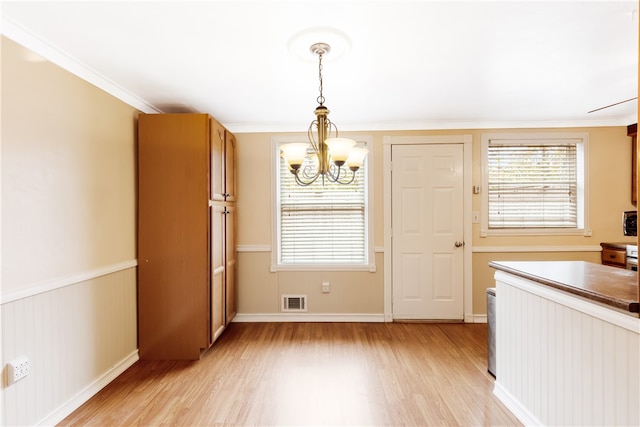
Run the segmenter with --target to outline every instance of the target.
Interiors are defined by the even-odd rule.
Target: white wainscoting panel
[[[129,268],[82,282],[2,304],[3,361],[9,361],[20,356],[28,356],[32,370],[28,376],[11,385],[3,381],[4,415],[3,425],[36,425],[44,422],[56,423],[82,403],[77,397],[88,398],[87,392],[93,385],[101,383],[114,370],[122,371],[137,360],[136,273],[136,268]]]
[[[527,425],[598,426],[612,425],[621,426],[640,426],[640,333],[637,329],[640,321],[626,314],[611,310],[610,319],[620,317],[620,322],[612,322],[578,309],[584,300],[517,278],[515,287],[512,280],[502,273],[497,275],[496,310],[496,350],[497,374],[495,394]],[[536,286],[540,287],[544,297],[535,291]],[[597,310],[610,310],[598,305]]]

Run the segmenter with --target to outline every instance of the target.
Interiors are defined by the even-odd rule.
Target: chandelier
[[[338,137],[338,129],[328,118],[329,110],[324,104],[325,99],[323,95],[322,59],[330,50],[330,46],[325,43],[315,43],[309,49],[319,57],[319,95],[317,99],[318,105],[315,110],[316,119],[312,121],[308,129],[309,143],[293,143],[281,145],[281,155],[285,160],[291,173],[295,175],[295,181],[302,186],[310,185],[321,177],[323,185],[327,182],[331,183],[348,184],[354,182],[358,170],[362,165],[368,150],[361,147],[356,147],[356,140]]]

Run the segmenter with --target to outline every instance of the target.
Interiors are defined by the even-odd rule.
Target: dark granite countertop
[[[489,266],[521,277],[596,301],[633,313],[638,313],[640,309],[638,294],[638,273],[635,271],[593,263],[581,261],[490,261]]]

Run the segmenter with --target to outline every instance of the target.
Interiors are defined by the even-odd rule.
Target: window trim
[[[585,132],[570,132],[538,133],[533,132],[529,133],[487,133],[481,135],[482,188],[481,195],[481,224],[480,237],[503,236],[583,236],[588,237],[592,235],[589,219],[589,134]],[[578,201],[578,228],[531,228],[509,229],[489,229],[488,222],[489,203],[488,198],[488,148],[492,141],[506,141],[524,144],[528,143],[549,144],[556,142],[577,142]]]
[[[367,195],[365,202],[365,227],[366,233],[365,240],[366,262],[361,264],[283,264],[279,263],[280,239],[279,233],[280,227],[280,218],[279,211],[280,207],[279,196],[280,152],[279,148],[282,144],[298,142],[307,142],[307,134],[294,136],[272,136],[271,141],[271,198],[272,234],[271,261],[270,272],[283,271],[363,271],[376,272],[374,242],[374,191],[373,184],[374,180],[373,141],[373,136],[363,136],[349,135],[341,133],[341,136],[350,137],[365,146],[369,151],[365,162],[367,169],[367,180],[365,184]]]

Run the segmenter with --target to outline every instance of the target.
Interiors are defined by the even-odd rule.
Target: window
[[[587,167],[588,134],[533,134],[505,134],[483,135],[482,140],[484,181],[483,186],[483,224],[481,235],[550,234],[576,234],[589,235],[586,206],[587,190]]]
[[[288,171],[286,162],[280,158],[280,144],[302,141],[280,138],[274,141],[275,161],[276,165],[275,182],[276,203],[274,240],[277,244],[274,261],[275,269],[370,269],[371,261],[369,195],[369,167],[371,152],[357,173],[356,181],[349,185],[322,182],[322,177],[309,186],[300,186],[295,181],[294,175]],[[366,146],[366,142],[359,142],[359,145]]]

